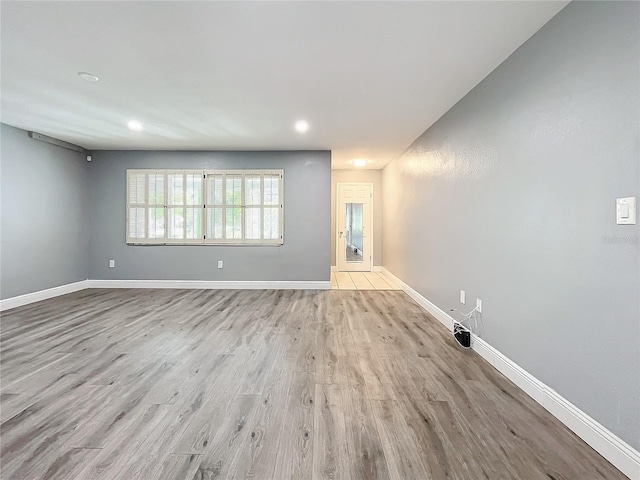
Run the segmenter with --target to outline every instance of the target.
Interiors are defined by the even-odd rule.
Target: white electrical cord
[[[459,321],[454,318],[454,326],[453,331],[454,339],[456,333],[460,330],[464,330],[468,331],[471,336],[474,332],[474,326],[477,333],[478,329],[478,321],[476,313],[477,312],[479,313],[478,307],[476,307],[468,313],[464,313],[457,309],[451,309],[452,312],[456,311],[461,314],[464,318]],[[456,340],[463,348],[470,349],[472,346],[465,347],[456,339]],[[466,326],[464,322],[469,323]]]

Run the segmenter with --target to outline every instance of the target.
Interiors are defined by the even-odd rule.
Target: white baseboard
[[[381,273],[396,287],[402,290],[427,311],[442,323],[449,329],[453,330],[453,321],[452,317],[424,297],[385,268],[381,266]]]
[[[89,288],[152,288],[175,289],[308,289],[327,290],[331,289],[331,281],[176,281],[154,280],[86,280],[5,299],[0,301],[0,311],[3,311]]]
[[[473,335],[471,348],[515,384],[540,404],[623,473],[633,480],[640,480],[640,453],[548,386],[539,380],[479,337]],[[409,296],[450,330],[453,328],[453,318],[383,267],[382,271],[383,275]]]
[[[477,353],[520,388],[540,404],[544,404],[544,392],[548,387],[525,370],[512,361],[485,341],[474,334],[472,340],[472,347]]]
[[[74,292],[88,288],[86,279],[82,281],[76,282],[55,287],[6,299],[0,301],[0,312],[29,304]]]
[[[329,290],[331,287],[331,281],[193,281],[189,280],[185,281],[173,280],[88,280],[88,288],[128,288],[183,289],[306,289]]]

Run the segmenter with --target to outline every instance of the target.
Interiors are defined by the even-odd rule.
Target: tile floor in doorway
[[[380,273],[376,272],[331,272],[331,285],[332,289],[347,290],[400,290],[393,283]]]

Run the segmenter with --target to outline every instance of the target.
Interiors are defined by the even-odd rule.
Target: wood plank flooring
[[[0,476],[3,480],[70,479],[211,480],[215,479],[294,480],[557,479],[620,479],[623,475],[472,351],[460,350],[448,332],[401,291],[87,290],[4,312],[0,332]]]

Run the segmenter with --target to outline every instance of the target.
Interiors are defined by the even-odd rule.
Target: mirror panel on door
[[[345,229],[345,236],[346,262],[355,262],[362,263],[364,256],[363,218],[363,209],[364,205],[361,203],[345,203],[346,210],[345,215],[346,222]]]

